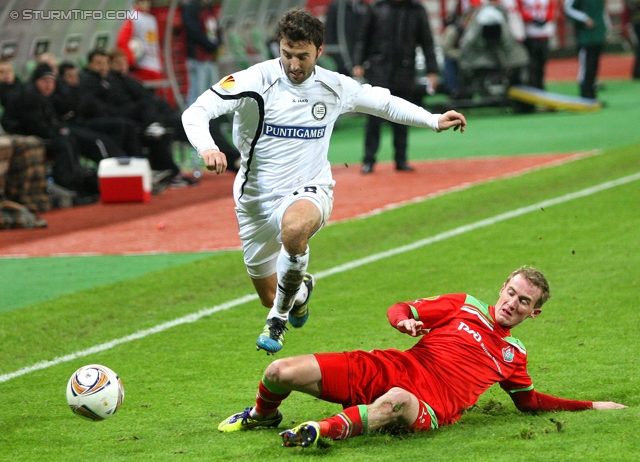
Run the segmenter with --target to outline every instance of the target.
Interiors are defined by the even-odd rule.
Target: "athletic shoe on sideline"
[[[282,446],[289,447],[317,447],[320,439],[320,427],[317,422],[309,421],[303,423],[292,429],[286,430],[280,433],[280,435],[283,439]]]
[[[247,430],[257,427],[276,427],[279,425],[283,418],[282,414],[278,411],[274,417],[266,419],[254,419],[250,417],[250,412],[252,408],[248,406],[243,412],[235,414],[222,421],[218,426],[218,430],[222,432],[231,432]]]
[[[256,345],[258,350],[261,349],[267,351],[267,354],[274,354],[280,351],[284,343],[284,336],[286,331],[288,330],[286,326],[286,321],[276,317],[267,319],[263,331],[258,338]]]
[[[308,304],[315,284],[315,280],[314,276],[309,273],[305,273],[303,280],[304,283],[307,287],[308,292],[306,300],[302,304],[298,306],[294,306],[290,311],[288,316],[289,322],[294,328],[299,328],[303,326],[306,322],[309,316],[309,311]]]

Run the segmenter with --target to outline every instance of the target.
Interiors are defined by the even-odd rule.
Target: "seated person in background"
[[[126,56],[121,50],[116,49],[109,52],[110,72],[108,78],[114,92],[121,95],[119,99],[125,104],[130,104],[134,101],[140,104],[150,113],[150,117],[160,129],[169,129],[176,141],[189,142],[181,120],[181,113],[170,106],[168,102],[144,88],[141,82],[129,74],[129,66]],[[214,118],[209,124],[210,132],[217,145],[224,149],[230,170],[237,172],[239,167],[240,153],[226,138],[220,129],[220,122]]]
[[[4,60],[0,60],[0,106],[5,107],[9,105],[11,99],[20,93],[22,87],[22,83],[16,79],[15,71],[11,62]]]
[[[98,185],[96,171],[84,168],[80,163],[80,151],[77,140],[71,133],[69,127],[58,119],[52,100],[52,96],[56,87],[56,75],[48,64],[44,63],[38,65],[32,74],[31,79],[24,87],[20,94],[6,110],[5,116],[12,121],[12,125],[16,134],[39,136],[45,143],[47,156],[53,160],[53,178],[56,184],[77,193],[75,204],[86,204],[98,200]]]
[[[48,64],[51,68],[53,72],[57,75],[59,71],[58,66],[58,61],[56,57],[53,53],[47,52],[39,54],[36,58],[36,64],[38,65],[44,63]]]
[[[137,127],[135,123],[123,117],[98,117],[87,119],[82,116],[84,98],[80,86],[78,68],[72,62],[62,62],[59,67],[59,73],[56,89],[52,98],[59,118],[67,123],[74,134],[87,137],[89,139],[101,138],[104,149],[92,149],[87,150],[82,146],[83,155],[98,163],[105,157],[125,156],[138,157],[143,157],[142,148],[137,131]],[[99,135],[108,135],[106,142],[105,137]],[[95,140],[92,146],[96,146]]]
[[[87,67],[80,75],[80,90],[84,98],[82,116],[88,119],[103,117],[123,117],[135,123],[144,150],[148,152],[148,158],[152,169],[158,171],[170,171],[169,179],[174,187],[187,186],[198,182],[181,174],[179,168],[174,162],[170,138],[165,137],[166,131],[157,121],[152,108],[148,107],[145,100],[134,101],[126,90],[119,87],[113,78],[109,78],[109,59],[107,54],[99,50],[95,50],[89,53]],[[163,130],[155,130],[156,126]]]

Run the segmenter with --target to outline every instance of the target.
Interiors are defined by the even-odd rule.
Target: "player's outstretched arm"
[[[464,116],[456,111],[450,110],[443,114],[439,118],[438,124],[440,130],[447,130],[453,127],[455,131],[459,129],[461,133],[464,133],[466,129],[466,120]]]
[[[217,174],[221,174],[226,170],[227,166],[227,159],[225,154],[218,150],[214,149],[210,149],[204,151],[201,155],[202,158],[206,167],[210,171],[216,171]]]
[[[602,402],[594,401],[593,404],[593,409],[600,410],[619,409],[628,408],[625,405],[617,403],[611,401],[607,402]]]

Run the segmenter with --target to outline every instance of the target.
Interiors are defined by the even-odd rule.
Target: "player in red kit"
[[[502,287],[499,298],[494,306],[490,306],[467,294],[451,294],[394,304],[387,313],[390,324],[402,333],[421,338],[413,347],[405,351],[391,349],[296,356],[275,361],[268,366],[260,383],[255,406],[228,418],[219,425],[219,430],[227,432],[250,429],[258,426],[277,427],[283,418],[278,409],[282,401],[293,391],[300,391],[330,402],[342,404],[344,412],[319,422],[309,421],[281,433],[284,446],[315,446],[321,437],[337,440],[361,435],[385,426],[399,426],[415,431],[432,429],[455,422],[465,409],[475,404],[481,394],[496,382],[509,394],[518,409],[525,412],[564,410],[568,411],[617,409],[627,407],[613,402],[598,402],[563,399],[537,392],[527,371],[527,353],[523,344],[511,335],[511,329],[525,320],[540,315],[542,305],[550,298],[549,285],[544,275],[534,268],[522,267],[511,274]]]

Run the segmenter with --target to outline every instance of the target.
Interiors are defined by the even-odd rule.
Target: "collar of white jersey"
[[[296,88],[303,88],[306,86],[312,85],[313,80],[314,81],[317,74],[316,68],[317,64],[314,67],[312,74],[303,82],[298,84],[293,83],[288,77],[281,58],[278,58],[280,67],[283,77],[287,83]]]

